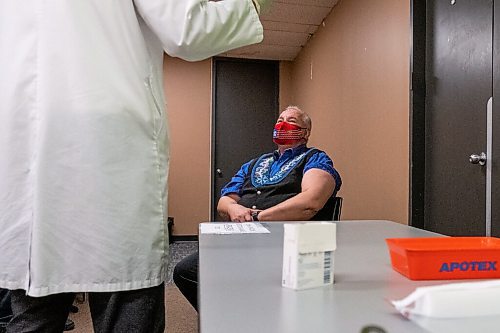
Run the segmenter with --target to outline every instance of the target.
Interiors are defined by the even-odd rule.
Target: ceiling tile
[[[226,53],[220,55],[225,56],[243,58],[259,59],[274,60],[293,60],[300,51],[301,47],[286,46],[266,45],[260,44],[256,44],[236,49]]]
[[[284,22],[272,21],[262,20],[263,27],[266,32],[270,30],[279,31],[299,32],[304,33],[310,34],[314,33],[317,29],[317,25],[313,25],[301,24],[290,22]]]
[[[292,22],[298,24],[319,25],[332,9],[328,7],[307,6],[294,4],[274,3],[270,10],[267,14],[261,16],[263,20],[282,22]]]
[[[221,56],[258,59],[277,60],[293,60],[307,43],[311,35],[317,31],[318,27],[329,14],[339,0],[278,0],[274,1],[269,11],[261,16],[261,20],[264,28],[264,39],[262,43],[240,48],[220,55]]]
[[[264,45],[291,46],[304,46],[307,42],[310,36],[309,34],[305,33],[301,33],[282,31],[277,31],[267,30],[264,36],[264,39],[262,43]]]

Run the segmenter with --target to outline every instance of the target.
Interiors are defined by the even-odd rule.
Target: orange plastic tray
[[[488,237],[440,237],[436,238],[395,238],[385,239],[389,249],[393,269],[412,280],[437,280],[460,279],[481,279],[500,278],[500,238]]]

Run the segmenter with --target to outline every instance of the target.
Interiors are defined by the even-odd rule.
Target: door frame
[[[498,61],[493,61],[493,85],[493,107],[492,123],[493,129],[492,146],[492,180],[500,173],[499,161],[497,157],[500,156],[500,131],[495,132],[495,128],[500,127],[500,120],[499,107],[495,105],[495,101],[500,101],[500,65]],[[500,201],[500,186],[495,186],[495,182],[492,181],[491,199],[491,235],[495,237],[500,237],[500,222],[498,216],[500,216],[500,205],[496,203]],[[493,59],[500,59],[500,24],[496,18],[500,18],[500,1],[493,0],[493,47],[492,51],[493,55]]]
[[[409,140],[410,144],[409,151],[410,155],[409,178],[409,226],[425,229],[425,167],[426,163],[425,148],[426,108],[426,26],[427,10],[426,1],[410,0],[410,110],[409,114],[410,134]],[[500,20],[495,20],[495,17],[500,17],[500,1],[492,0],[493,8],[493,32],[492,65],[493,77],[492,81],[493,111],[493,128],[500,128],[500,107],[495,105],[495,100],[500,100],[500,63],[493,59],[500,59]],[[492,236],[500,237],[500,214],[500,204],[495,204],[500,198],[500,186],[496,186],[493,180],[491,192],[491,228]],[[500,130],[493,130],[493,145],[492,154],[487,158],[492,160],[493,165],[492,172],[495,180],[495,174],[500,173],[500,164],[496,157],[500,155]]]
[[[216,135],[215,130],[216,116],[216,112],[215,108],[216,104],[217,89],[216,82],[216,61],[230,61],[244,63],[242,62],[253,63],[277,63],[275,74],[277,78],[275,89],[276,95],[277,110],[276,119],[279,114],[280,100],[279,96],[280,92],[280,61],[274,60],[253,59],[224,57],[212,57],[212,69],[211,76],[212,84],[211,107],[211,123],[210,162],[210,200],[209,215],[211,220],[214,221],[217,213],[215,207],[216,202],[215,201],[217,196],[215,192],[215,170],[216,166],[215,146]]]
[[[426,78],[425,74],[426,56],[426,1],[415,0],[411,0],[410,5],[410,20],[411,24],[410,33],[410,110],[409,114],[410,134],[409,142],[410,141],[409,194],[409,225],[417,228],[424,229],[425,189],[425,136],[426,114]]]

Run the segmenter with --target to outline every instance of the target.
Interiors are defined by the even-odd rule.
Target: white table
[[[403,237],[436,237],[440,235],[388,221],[337,221],[337,250],[335,254],[335,282],[333,286],[297,291],[281,287],[283,240],[283,222],[273,222],[263,224],[270,230],[270,234],[221,235],[199,234],[200,258],[199,297],[200,329],[201,333],[250,333],[336,332],[345,333],[360,332],[362,327],[372,324],[382,327],[389,333],[428,332],[419,326],[401,316],[387,300],[404,298],[418,286],[446,283],[450,281],[412,281],[392,270],[389,254],[384,238]]]

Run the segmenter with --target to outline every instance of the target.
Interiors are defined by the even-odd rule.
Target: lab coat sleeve
[[[263,38],[263,29],[253,4],[251,0],[225,0],[216,2],[204,0],[135,0],[135,6],[145,22],[160,40],[166,53],[172,56],[191,61],[201,60],[235,48],[260,42]]]

